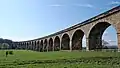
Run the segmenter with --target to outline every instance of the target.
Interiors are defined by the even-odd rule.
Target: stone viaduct
[[[71,50],[69,51],[76,50],[81,50],[82,48],[82,39],[85,34],[86,40],[86,50],[88,50],[101,49],[102,47],[102,37],[103,33],[107,27],[109,27],[111,25],[116,29],[118,42],[118,49],[120,49],[120,6],[118,6],[113,8],[112,9],[105,12],[89,19],[80,23],[63,30],[47,36],[40,38],[32,40],[24,41],[14,42],[14,44],[12,44],[18,48],[18,49],[22,49],[33,50],[42,52],[47,51],[52,51],[67,50]]]

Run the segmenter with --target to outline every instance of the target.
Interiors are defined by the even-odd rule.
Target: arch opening
[[[23,41],[22,50],[24,50],[25,45]]]
[[[26,45],[24,41],[23,46],[23,50],[25,50],[25,47]]]
[[[54,42],[54,49],[55,51],[59,51],[60,49],[60,38],[57,36],[56,35]]]
[[[62,50],[70,50],[70,38],[68,34],[64,34],[62,38],[61,47]]]
[[[53,50],[53,39],[51,38],[50,37],[49,42],[48,50],[51,51]]]
[[[102,38],[102,45],[103,49],[118,49],[118,43],[117,36],[117,32],[113,26],[112,25],[108,27],[104,32]]]
[[[29,50],[31,50],[31,42],[29,42],[28,47],[29,45]]]
[[[29,42],[26,42],[26,49],[29,50]]]
[[[101,39],[103,39],[102,36],[103,38],[103,34],[108,27],[112,26],[110,23],[106,22],[101,22],[97,23],[97,24],[93,26],[91,30],[88,38],[89,40],[88,39],[89,44],[88,49],[91,50],[100,50],[104,48],[102,43],[105,42]],[[115,28],[114,27],[114,29],[115,29]],[[110,39],[109,38],[109,40],[110,40]]]
[[[39,51],[39,41],[37,41],[36,50]]]
[[[31,45],[31,49],[34,50],[34,42],[32,41]]]
[[[84,32],[80,30],[76,30],[73,35],[72,38],[72,50],[82,50],[82,41],[84,34]]]
[[[26,43],[24,41],[23,50],[27,49],[26,48]]]
[[[34,41],[34,45],[33,48],[34,46],[34,51],[36,51],[37,45],[36,46],[37,42],[35,41]]]
[[[43,51],[47,51],[48,47],[47,49],[48,45],[47,47],[47,39],[45,39],[44,42],[43,47],[44,45],[43,50]]]
[[[43,50],[43,40],[41,40],[40,45],[40,52],[44,51]]]

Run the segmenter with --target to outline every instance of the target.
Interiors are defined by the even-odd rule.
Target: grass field
[[[120,53],[118,52],[80,52],[76,51],[70,52],[63,51],[55,52],[39,52],[23,50],[12,50],[14,54],[12,55],[8,55],[8,57],[5,56],[5,50],[1,50],[0,53],[0,68],[120,68]]]

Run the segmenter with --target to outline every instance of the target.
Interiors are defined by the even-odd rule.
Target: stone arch
[[[77,29],[77,31],[76,29],[74,33],[73,31],[72,40],[72,50],[82,50],[82,41],[84,34],[84,33],[81,29]]]
[[[23,50],[24,50],[26,45],[24,41],[23,44],[24,42],[23,46]]]
[[[49,42],[48,50],[51,51],[53,50],[53,39],[51,38],[50,37]]]
[[[29,41],[28,47],[29,45],[29,50],[31,50],[31,42]]]
[[[22,43],[22,44],[21,47],[22,45],[21,49],[23,49],[24,43]]]
[[[27,49],[28,45],[27,47],[27,42],[25,42],[25,49]]]
[[[89,50],[102,49],[102,36],[105,30],[111,25],[116,29],[114,26],[115,25],[113,25],[108,22],[97,22],[99,23],[94,24],[89,31],[88,35],[87,39],[88,37],[88,48]]]
[[[47,51],[48,47],[47,42],[48,44],[47,39],[45,39],[44,42],[43,47],[43,51]]]
[[[29,50],[29,42],[26,42],[26,49]]]
[[[23,50],[24,49],[26,48],[26,43],[24,42]]]
[[[22,47],[23,43],[22,43],[16,47],[20,48],[18,49],[22,49]]]
[[[40,45],[39,41],[36,41],[36,50],[39,51],[39,43]]]
[[[19,45],[16,44],[16,42],[14,42],[12,47],[10,48],[15,49],[20,49]]]
[[[36,43],[38,42],[34,41],[34,46],[33,44],[34,50],[35,52],[36,50]]]
[[[44,51],[43,50],[43,40],[41,40],[40,43],[40,52]]]
[[[34,43],[35,42],[31,41],[31,47],[33,51],[34,49]]]
[[[23,43],[22,41],[21,45],[18,45],[20,49],[22,49]]]
[[[20,49],[20,47],[21,46],[17,45],[16,41],[12,47],[12,49],[17,49],[15,48]]]
[[[66,33],[64,34],[63,34],[61,42],[61,49],[64,50],[70,50],[70,38],[68,34]]]
[[[26,49],[27,45],[26,47],[26,42],[24,42],[24,49]]]
[[[56,51],[60,50],[60,39],[57,35],[54,40],[54,50]]]

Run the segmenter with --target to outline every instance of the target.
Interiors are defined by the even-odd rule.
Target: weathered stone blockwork
[[[102,47],[102,37],[103,33],[107,27],[108,28],[111,25],[116,29],[118,41],[118,47],[120,50],[120,6],[118,6],[114,8],[97,16],[94,17],[83,22],[78,24],[71,27],[58,32],[44,37],[32,40],[16,42],[15,41],[14,45],[20,48],[32,50],[43,51],[50,51],[67,50],[71,50],[69,51],[76,50],[81,50],[82,48],[82,39],[85,34],[86,40],[86,50],[88,50],[101,49]],[[39,40],[39,44],[38,42]],[[25,46],[27,47],[24,47]]]

